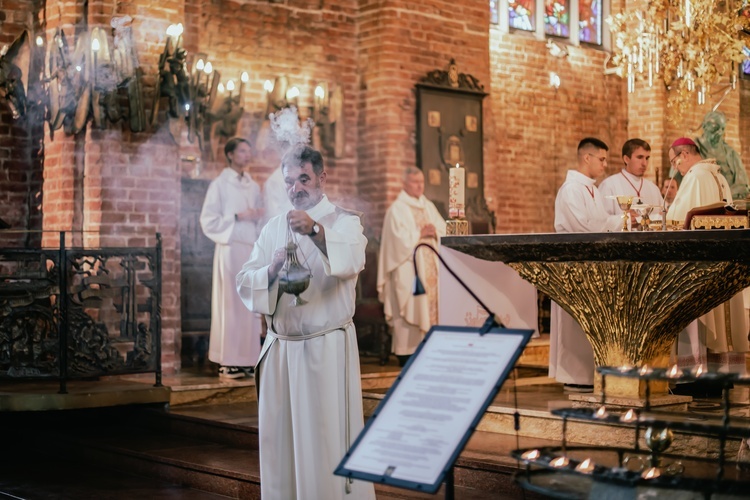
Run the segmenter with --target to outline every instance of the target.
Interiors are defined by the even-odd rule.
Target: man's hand
[[[286,256],[286,249],[283,247],[276,250],[273,255],[273,258],[268,270],[268,275],[269,283],[271,283],[277,279],[279,272],[283,266]]]
[[[435,226],[431,224],[427,224],[421,228],[420,235],[420,239],[429,238],[433,238],[437,239],[437,234]]]
[[[287,219],[292,231],[296,232],[302,235],[308,235],[312,232],[314,223],[313,219],[304,211],[300,210],[290,210],[287,215]]]

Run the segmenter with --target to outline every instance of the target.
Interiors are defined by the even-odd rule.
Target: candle
[[[246,71],[241,73],[239,92],[239,104],[242,105],[243,103],[243,96],[245,84],[249,82],[249,75]]]
[[[229,97],[232,98],[232,94],[235,88],[235,85],[233,80],[230,80],[227,82],[226,89],[229,93]]]
[[[465,217],[465,169],[457,163],[454,168],[449,169],[449,217],[454,219]]]

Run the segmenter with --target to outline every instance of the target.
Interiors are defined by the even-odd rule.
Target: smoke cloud
[[[269,118],[272,130],[277,141],[287,147],[292,147],[298,144],[309,144],[314,123],[310,118],[301,123],[299,119],[297,108],[292,106],[273,113],[269,114]]]

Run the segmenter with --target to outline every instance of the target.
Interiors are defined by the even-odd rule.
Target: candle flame
[[[325,97],[325,91],[321,85],[318,85],[315,89],[315,95],[317,98],[322,99]]]
[[[226,88],[229,92],[234,91],[235,87],[233,80],[229,80],[227,83]]]
[[[100,43],[98,39],[97,38],[93,38],[91,42],[91,47],[92,51],[97,52],[100,50]]]
[[[287,100],[289,100],[294,99],[298,97],[300,93],[298,88],[295,86],[296,87],[292,87],[287,91],[286,96]]]
[[[632,367],[628,365],[624,365],[618,368],[618,370],[622,373],[624,373],[629,372],[632,368]]]
[[[564,456],[562,456],[556,458],[550,462],[550,465],[554,467],[558,467],[558,468],[567,466],[569,462],[568,458]]]
[[[642,478],[645,479],[653,479],[658,478],[661,474],[658,468],[654,467],[651,467],[643,472],[642,474]]]
[[[535,460],[540,457],[540,453],[538,449],[534,449],[526,452],[521,455],[521,459],[532,461],[530,460]]]
[[[639,373],[639,374],[643,376],[651,374],[654,371],[647,365],[643,365],[640,370]]]
[[[600,406],[595,413],[595,417],[598,418],[604,418],[608,416],[608,413],[605,406]]]
[[[80,65],[76,65],[75,70],[76,68],[76,71],[80,72],[82,71],[82,67]]]
[[[43,46],[44,42],[44,40],[41,36],[37,36],[36,39],[36,45],[40,47]]]
[[[629,409],[621,418],[622,423],[623,422],[631,422],[635,420],[636,420],[637,416],[634,410],[633,409]]]
[[[594,470],[594,466],[590,458],[587,458],[576,467],[576,471],[584,473],[590,473]]]
[[[458,163],[456,163],[455,168],[460,168],[460,164]]]
[[[677,378],[681,376],[681,371],[677,364],[675,364],[667,371],[666,375],[670,378]]]
[[[694,375],[695,377],[699,377],[703,375],[706,371],[703,364],[699,364],[694,371]]]
[[[197,71],[203,71],[204,67],[204,63],[203,59],[199,59],[196,64],[195,67]]]
[[[223,93],[225,90],[223,83],[220,82],[218,85],[217,90],[218,88],[218,92]]]
[[[204,72],[208,75],[210,75],[212,72],[213,71],[212,64],[211,62],[207,62],[204,68]]]
[[[248,72],[244,71],[241,75],[241,82],[246,83],[249,81],[249,76]]]
[[[269,93],[273,91],[274,87],[274,85],[270,80],[266,80],[264,83],[264,90]]]

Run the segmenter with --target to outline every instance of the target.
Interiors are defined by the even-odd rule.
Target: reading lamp
[[[419,243],[415,248],[412,256],[415,275],[412,291],[413,296],[425,295],[426,291],[419,277],[416,256],[420,247],[424,247],[428,248],[436,255],[440,262],[455,279],[488,314],[488,317],[480,329],[480,334],[484,334],[494,327],[506,328],[504,324],[498,321],[495,314],[489,308],[466,284],[447,264],[437,250],[431,245],[427,243]]]

